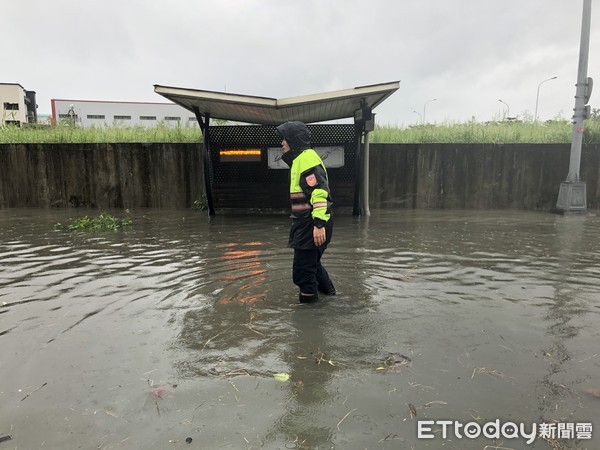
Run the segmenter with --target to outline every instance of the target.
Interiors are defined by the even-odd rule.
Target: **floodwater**
[[[373,211],[371,218],[337,217],[333,242],[323,258],[339,293],[314,305],[298,305],[296,290],[291,281],[291,250],[286,248],[289,219],[284,215],[221,214],[210,220],[203,213],[187,210],[132,210],[133,226],[113,233],[55,231],[54,226],[99,211],[0,209],[0,449],[443,449],[600,448],[600,217],[566,217],[527,211]],[[538,438],[530,445],[506,431],[470,439],[437,422],[443,420],[483,425],[497,420],[499,425],[524,423],[528,433],[534,424],[550,423],[571,439]],[[111,211],[121,218],[125,211]]]

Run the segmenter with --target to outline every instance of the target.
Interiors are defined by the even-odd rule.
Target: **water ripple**
[[[54,382],[48,384],[48,411],[60,404],[84,405],[90,412],[107,403],[122,395],[124,404],[135,405],[137,397],[116,386],[147,386],[149,377],[189,384],[196,402],[187,412],[191,418],[207,392],[219,392],[212,401],[219,403],[224,385],[240,404],[250,397],[256,402],[256,441],[272,447],[323,448],[353,436],[364,449],[393,432],[380,424],[403,426],[407,404],[441,399],[449,404],[444,417],[477,408],[483,414],[521,415],[523,410],[534,417],[555,412],[538,403],[519,402],[521,392],[533,392],[541,378],[555,376],[556,385],[582,379],[593,380],[598,368],[595,348],[600,300],[596,291],[600,276],[600,220],[593,218],[578,223],[543,214],[496,212],[384,212],[367,220],[338,217],[335,237],[323,260],[330,272],[339,294],[311,306],[297,305],[297,291],[291,280],[292,251],[286,247],[289,222],[285,217],[222,216],[208,220],[189,211],[145,211],[133,213],[134,225],[130,230],[102,234],[55,232],[51,225],[72,211],[0,212],[5,227],[0,227],[0,333],[3,367],[11,367],[4,393],[41,385],[38,374],[47,372]],[[569,418],[594,407],[573,395],[544,402],[562,406],[573,399],[573,409],[559,412]],[[412,363],[391,370],[379,370],[390,354],[407,355]],[[488,367],[506,371],[506,378],[472,377],[474,369]],[[272,378],[276,372],[291,375],[285,384]],[[349,435],[338,432],[337,423],[356,407],[340,428]],[[0,407],[6,421],[15,410]],[[440,396],[423,399],[429,388]],[[131,405],[128,420],[140,413]],[[278,402],[268,403],[274,391]],[[103,386],[95,394],[89,386]]]

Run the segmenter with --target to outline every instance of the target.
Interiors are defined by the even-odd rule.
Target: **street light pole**
[[[426,102],[425,103],[423,109],[423,114],[422,116],[423,124],[425,124],[425,121],[426,107],[428,103],[438,100],[435,98],[433,99],[431,99]]]
[[[507,111],[506,118],[508,119],[510,116],[510,109],[509,105],[505,102],[503,100],[499,99],[499,103],[500,102],[507,106]]]
[[[418,112],[415,109],[413,112],[418,115],[419,115],[421,123],[423,123],[423,118],[422,114]]]
[[[557,78],[557,76],[554,76],[554,77],[546,79],[539,83],[538,88],[537,86],[536,104],[535,109],[534,122],[537,122],[538,108],[539,96],[540,88],[542,84],[548,81],[553,80]]]

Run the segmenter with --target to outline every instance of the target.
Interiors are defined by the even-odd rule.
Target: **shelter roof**
[[[296,97],[279,99],[175,87],[155,85],[153,91],[191,111],[197,108],[202,115],[210,114],[211,118],[221,119],[247,123],[271,125],[278,125],[287,121],[296,120],[308,123],[312,123],[354,117],[354,112],[364,106],[373,109],[395,92],[399,87],[399,81],[391,82]]]

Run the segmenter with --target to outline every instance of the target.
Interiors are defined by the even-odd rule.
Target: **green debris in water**
[[[277,373],[272,376],[277,380],[283,382],[287,381],[290,379],[290,375],[286,373]]]
[[[116,231],[123,227],[132,225],[132,220],[128,218],[121,219],[106,213],[101,213],[99,216],[91,218],[87,216],[75,220],[71,223],[65,226],[60,223],[55,224],[54,228],[58,230],[62,229],[66,229],[70,231]]]

